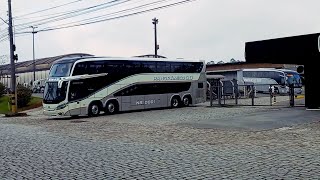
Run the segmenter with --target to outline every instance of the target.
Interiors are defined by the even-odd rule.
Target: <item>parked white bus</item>
[[[243,74],[243,78],[248,82],[253,82],[256,86],[256,90],[259,92],[265,93],[269,93],[269,89],[271,85],[274,86],[276,93],[284,94],[288,93],[289,90],[287,82],[287,78],[285,73],[279,69],[269,68],[257,68],[253,69],[244,69],[242,70]],[[256,82],[258,78],[259,82]],[[254,81],[251,80],[254,79]]]
[[[48,80],[46,82],[43,101],[44,114],[52,116],[75,116],[82,115],[97,116],[102,111],[109,114],[113,114],[119,111],[125,111],[166,107],[173,107],[188,106],[206,101],[206,87],[205,64],[203,61],[172,60],[160,58],[122,58],[100,57],[83,57],[85,58],[66,59],[55,62],[51,67]]]
[[[294,93],[297,94],[301,94],[302,92],[302,84],[300,75],[296,71],[285,69],[265,68],[258,68],[254,69],[243,69],[243,78],[267,78],[272,79],[272,81],[268,80],[268,81],[261,82],[260,84],[266,84],[266,85],[270,84],[274,84],[274,80],[278,85],[275,86],[275,91],[278,93],[284,94],[285,93],[289,93],[289,85],[293,83],[294,89]],[[268,91],[268,88],[264,88],[265,91]],[[260,83],[254,83],[258,85]]]

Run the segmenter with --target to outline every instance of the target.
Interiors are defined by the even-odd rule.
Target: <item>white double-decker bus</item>
[[[119,111],[126,111],[155,108],[168,107],[178,107],[191,105],[204,102],[206,99],[206,87],[205,64],[203,61],[172,60],[160,58],[122,58],[100,57],[82,57],[84,58],[66,59],[55,62],[51,67],[49,77],[46,82],[43,99],[44,114],[54,116],[75,116],[82,115],[97,116],[103,111],[108,114],[113,114]]]

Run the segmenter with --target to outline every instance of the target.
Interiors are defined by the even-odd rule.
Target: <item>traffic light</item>
[[[13,60],[14,59],[16,62],[18,59],[18,54],[14,54]]]
[[[14,54],[13,59],[13,60],[18,61],[18,54]],[[16,51],[16,47],[14,43],[13,46],[13,51]]]

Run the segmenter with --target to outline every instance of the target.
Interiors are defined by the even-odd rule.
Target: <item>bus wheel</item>
[[[106,113],[109,114],[113,114],[117,113],[118,109],[118,105],[116,101],[109,101],[106,106]]]
[[[180,106],[180,101],[178,97],[176,96],[174,96],[171,100],[171,107],[176,108]]]
[[[98,116],[100,113],[100,107],[98,103],[92,103],[89,105],[88,112],[89,110],[88,115],[91,116]]]
[[[190,97],[189,96],[185,96],[183,99],[183,105],[185,106],[189,106],[191,101]]]

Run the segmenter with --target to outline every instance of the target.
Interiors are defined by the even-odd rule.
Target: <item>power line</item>
[[[37,26],[38,26],[49,23],[63,20],[78,16],[85,14],[94,12],[120,4],[125,3],[130,1],[132,0],[113,0],[111,1],[93,6],[85,8],[83,8],[67,12],[63,14],[57,15],[51,17],[45,18],[38,20],[33,21],[20,24],[15,25],[17,26],[30,26],[30,24]],[[19,30],[23,29],[24,28],[20,28]],[[118,2],[121,1],[123,2]],[[112,4],[115,3],[117,4]]]
[[[133,0],[127,0],[120,2],[117,1],[120,1],[118,0],[115,0],[104,3],[86,8],[78,9],[79,10],[69,11],[68,13],[57,15],[59,16],[54,16],[56,17],[64,15],[70,14],[71,15],[68,17],[62,17],[58,19],[53,19],[53,17],[47,18],[45,18],[50,20],[45,22],[40,23],[39,20],[37,21],[32,21],[35,22],[39,22],[38,24],[31,24],[34,25],[39,26],[44,24],[49,23],[55,22],[67,19],[73,17],[89,13],[93,12],[114,6],[126,3]],[[158,4],[162,2],[169,1],[167,0],[162,0],[157,2],[149,3],[144,5],[129,9],[113,13],[105,15],[93,17],[94,18],[90,18],[83,20],[77,21],[71,23],[81,22],[104,17],[109,16],[112,14],[119,14],[119,13],[131,10],[140,8],[144,6],[149,6],[152,4]],[[25,27],[17,28],[17,31],[29,28],[30,26],[30,24],[27,25],[29,26],[25,25]],[[85,10],[89,10],[91,11],[82,12],[81,14],[81,11],[85,11]],[[71,14],[69,13],[73,13],[76,12],[79,14]],[[23,25],[28,23],[24,23],[23,24],[19,24],[19,25]],[[109,3],[114,3],[116,4],[111,4]],[[104,6],[107,5],[109,6]],[[46,19],[41,19],[44,20]],[[33,22],[28,22],[31,23]]]
[[[8,37],[8,34],[4,33],[3,32],[0,36],[0,40],[4,38]]]
[[[107,21],[118,19],[131,16],[149,12],[153,11],[167,8],[183,4],[191,2],[197,0],[184,0],[182,1],[181,1],[165,5],[162,6],[149,9],[136,12],[123,15],[121,15],[114,17],[97,20],[84,23],[81,23],[73,25],[59,26],[40,29],[36,32],[54,31],[54,30],[67,29],[69,28],[83,26],[97,23]],[[16,33],[17,37],[21,36],[22,35],[26,35],[32,33],[31,31],[26,31],[24,32],[18,32]],[[1,39],[0,41],[1,43]]]
[[[130,8],[123,10],[107,14],[94,17],[81,20],[72,22],[59,25],[57,26],[63,26],[78,23],[82,22],[83,23],[89,23],[85,21],[87,21],[98,20],[103,18],[110,17],[112,15],[121,14],[127,12],[144,8],[154,5],[159,4],[170,1],[174,1],[172,0],[161,0],[154,2],[145,4],[131,8]],[[27,28],[21,28],[17,30],[22,30]],[[181,4],[181,2],[179,2],[176,4]],[[42,24],[36,24],[38,26]],[[183,0],[182,3],[185,3]],[[47,28],[42,28],[45,29],[49,29]],[[170,5],[168,6],[173,6],[171,5]],[[55,22],[54,19],[53,22]],[[173,4],[175,4],[174,2]]]
[[[51,19],[50,15],[51,16],[53,17],[59,15],[63,15],[68,13],[77,12],[81,10],[77,9],[78,10],[72,10],[61,12],[52,13],[48,14],[44,14],[36,16],[31,17],[27,17],[23,18],[24,17],[19,18],[15,18],[15,20],[19,20],[30,19],[35,19],[39,18],[48,17],[48,15]],[[147,1],[145,0],[137,0],[138,2],[140,1]],[[133,2],[136,3],[137,3],[137,2]],[[35,20],[38,21],[40,20]]]
[[[153,11],[167,8],[183,4],[194,1],[197,1],[195,0],[184,0],[179,2],[178,2],[154,8],[141,11],[128,14],[115,17],[103,19],[102,20],[98,20],[85,23],[82,23],[74,25],[66,26],[56,27],[39,30],[37,31],[40,32],[47,31],[51,31],[55,30],[64,29],[81,26],[97,23],[106,21],[118,19],[131,16],[140,14]]]
[[[28,33],[15,33],[15,38],[20,37],[26,36],[30,34]],[[8,35],[1,38],[0,36],[0,43],[3,42],[8,41],[9,40],[9,36]]]
[[[54,9],[58,8],[72,4],[82,1],[83,0],[76,0],[71,2],[70,2],[59,5],[49,8],[44,9],[37,11],[29,13],[16,16],[13,18],[18,18],[30,15],[35,14],[42,12],[43,12]]]
[[[102,18],[109,17],[112,15],[121,14],[127,12],[144,8],[154,5],[160,4],[168,1],[173,1],[171,0],[161,0],[154,2],[145,4],[131,8],[130,8],[123,10],[118,11],[111,13],[110,13],[103,15],[98,16],[85,19],[77,21],[75,21],[63,24],[57,25],[60,26],[61,26],[73,24],[83,22],[94,20],[97,20]],[[39,25],[38,23],[37,25]],[[20,28],[19,30],[21,30]]]
[[[1,25],[4,23],[7,24],[8,24],[4,19],[0,17],[0,18],[3,22],[2,24],[0,24]]]

